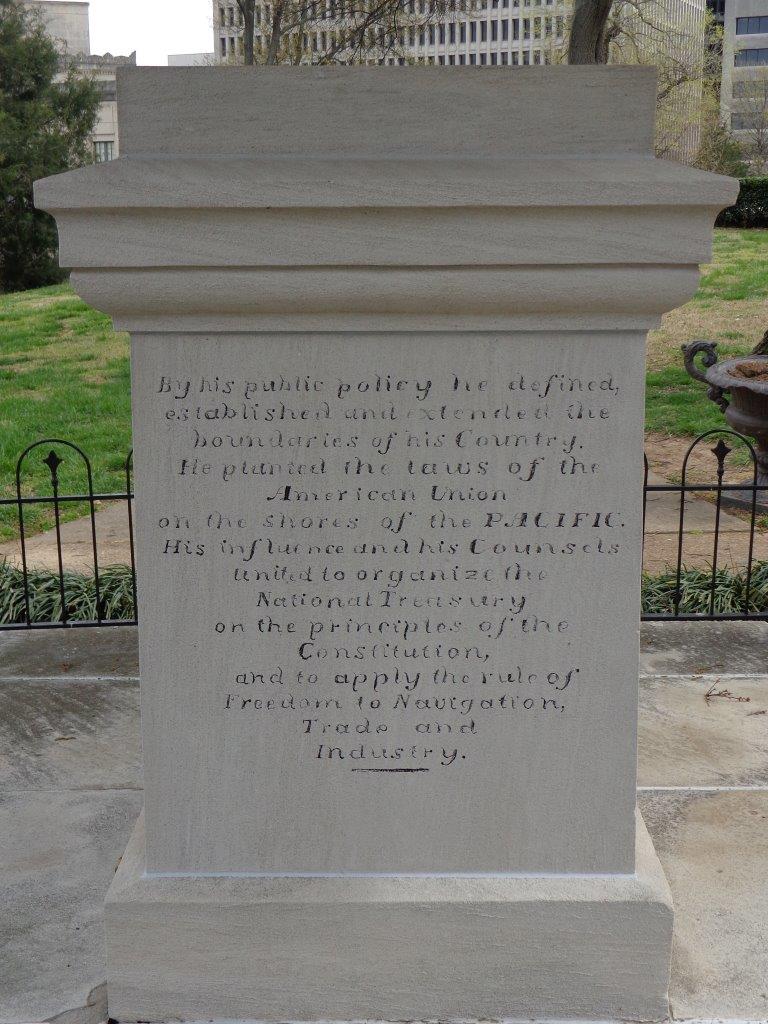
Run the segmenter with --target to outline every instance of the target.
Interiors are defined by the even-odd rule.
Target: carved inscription
[[[566,722],[591,682],[579,660],[577,639],[589,613],[589,594],[569,589],[574,578],[600,580],[624,554],[625,508],[600,497],[622,387],[615,372],[462,373],[449,365],[409,372],[383,366],[372,372],[327,373],[260,372],[256,361],[240,375],[180,376],[177,370],[157,374],[152,383],[154,414],[168,429],[173,501],[152,523],[153,559],[190,566],[189,578],[214,580],[203,628],[223,670],[209,685],[210,714],[260,730],[281,730],[301,761],[320,770],[405,773],[456,770],[483,752],[484,731],[538,729],[543,721]]]

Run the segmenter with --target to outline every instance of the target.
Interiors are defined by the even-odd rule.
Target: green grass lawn
[[[77,444],[91,459],[95,491],[111,492],[125,489],[124,463],[131,446],[130,411],[130,378],[127,336],[113,332],[109,318],[94,311],[74,296],[69,286],[63,285],[0,296],[0,498],[14,497],[16,465],[20,453],[31,443],[46,438],[61,438]],[[50,471],[43,461],[51,448],[41,446],[24,459],[21,481],[23,494],[50,494]],[[58,447],[58,454],[65,459],[58,469],[62,493],[79,493],[86,485],[85,465],[75,453]],[[51,510],[46,506],[28,509],[24,516],[32,532],[53,524]],[[0,506],[0,538],[15,537],[15,510]],[[65,519],[84,512],[82,507],[66,509]]]
[[[717,406],[706,397],[706,387],[690,378],[684,369],[680,346],[683,342],[700,339],[717,341],[720,358],[749,353],[768,328],[768,230],[717,230],[715,234],[713,263],[704,268],[699,289],[690,303],[665,317],[662,330],[652,333],[649,343],[649,368],[646,381],[646,430],[676,436],[692,436],[723,425],[723,417]]]
[[[55,436],[77,443],[91,459],[95,490],[106,493],[124,489],[124,462],[131,445],[128,343],[126,335],[113,333],[109,319],[89,308],[65,285],[0,296],[0,498],[14,497],[17,456],[33,441]],[[691,380],[683,369],[679,345],[697,337],[719,341],[723,356],[748,352],[768,327],[768,231],[717,230],[712,264],[705,268],[701,286],[692,302],[664,318],[663,327],[650,338],[646,429],[668,435],[691,436],[724,423],[718,408],[706,398],[706,387]],[[24,463],[22,490],[25,494],[50,493],[50,473],[43,460],[50,448],[37,448]],[[74,454],[60,448],[58,454],[66,457],[59,470],[62,491],[68,493],[85,486],[84,465]],[[30,532],[52,525],[51,509],[41,506],[27,512]],[[15,536],[15,512],[0,506],[0,539]],[[67,508],[65,518],[84,512],[83,506]]]

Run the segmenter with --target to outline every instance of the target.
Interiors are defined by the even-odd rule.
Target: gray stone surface
[[[765,674],[768,670],[768,622],[646,622],[642,624],[640,675],[736,675]]]
[[[103,898],[141,806],[141,795],[135,791],[94,790],[78,792],[18,790],[4,793],[0,801],[0,944],[0,1019],[4,1024],[47,1020],[64,1015],[65,1024],[88,1024],[105,1018]]]
[[[107,1018],[104,954],[103,899],[142,804],[137,682],[122,679],[128,660],[135,666],[134,637],[132,631],[84,629],[0,634],[0,935],[0,1021],[4,1024],[49,1020],[62,1024],[97,1024]],[[18,678],[28,666],[29,680]]]
[[[638,749],[638,786],[643,787],[671,787],[768,786],[768,675],[727,680],[661,677],[641,680]]]
[[[86,679],[111,678],[138,679],[138,644],[136,626],[118,626],[102,628],[68,628],[44,630],[14,630],[0,632],[0,680],[41,678]]]
[[[0,852],[3,881],[3,927],[13,953],[0,970],[0,1020],[3,1024],[64,1017],[58,1024],[94,1024],[105,1015],[105,972],[101,909],[103,897],[139,810],[140,794],[113,786],[138,784],[139,726],[136,687],[118,683],[76,684],[61,675],[56,683],[46,679],[0,686],[3,761],[0,786],[7,795],[1,811]],[[677,910],[671,997],[678,1017],[768,1019],[765,1002],[768,850],[765,788],[728,793],[690,789],[715,785],[763,786],[768,762],[768,716],[746,716],[768,704],[768,683],[764,677],[727,682],[733,694],[752,697],[749,705],[718,698],[707,706],[703,695],[714,680],[644,679],[640,691],[639,778],[644,787],[682,786],[683,790],[640,792],[640,804],[671,885]],[[113,648],[119,629],[61,631],[81,675],[89,676],[109,665],[97,640]],[[57,646],[44,631],[18,638],[0,634],[0,673],[16,666],[23,646],[33,649],[35,640],[46,640],[48,660],[41,654],[35,668],[44,678],[60,672]],[[687,644],[700,649],[711,634],[709,625],[686,626]],[[744,632],[732,624],[718,633],[722,642],[736,648]],[[126,629],[121,649],[130,648],[135,630]],[[662,659],[660,635],[654,642],[655,657]],[[56,740],[56,735],[74,735],[74,740]],[[11,734],[6,717],[16,718]],[[102,732],[111,740],[98,745]],[[73,793],[67,786],[88,786]],[[122,676],[124,662],[114,662]]]
[[[72,791],[142,789],[141,756],[138,725],[139,691],[136,682],[80,682],[52,679],[32,680],[25,685],[0,681],[0,792],[68,790]]]
[[[768,1019],[768,789],[737,792],[686,792],[641,794],[640,804],[673,893],[675,908],[675,927],[670,995],[672,1015],[682,1017]]]
[[[317,877],[159,876],[145,873],[143,815],[133,835],[107,897],[105,912],[110,960],[123,966],[109,975],[109,1012],[120,1021],[249,1018],[255,1009],[263,1020],[378,1020],[385,1005],[395,1020],[451,1019],[484,1021],[542,1019],[541,1005],[549,1007],[548,1019],[659,1019],[666,1016],[672,913],[668,887],[643,821],[638,814],[635,874],[554,875],[326,875]],[[483,971],[477,971],[477,949],[483,949]],[[311,969],[316,960],[328,966],[324,972]]]

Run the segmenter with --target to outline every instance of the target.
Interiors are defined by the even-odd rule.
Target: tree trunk
[[[607,24],[613,0],[575,0],[568,55],[568,64],[603,64],[608,62],[608,41]]]
[[[276,2],[273,6],[273,14],[271,30],[265,64],[272,65],[277,64],[280,47],[282,31],[282,22],[284,10],[282,2]]]
[[[238,4],[243,20],[243,42],[244,64],[251,65],[255,64],[254,55],[255,17],[255,10],[256,0],[237,0]]]

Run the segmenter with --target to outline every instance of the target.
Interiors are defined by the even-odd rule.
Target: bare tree
[[[764,175],[768,169],[768,78],[761,78],[742,80],[734,84],[733,102],[735,108],[732,113],[732,127],[739,132],[739,137],[753,174]]]
[[[358,64],[394,56],[410,63],[409,53],[417,36],[430,31],[435,32],[448,16],[470,11],[482,0],[237,0],[242,40],[241,52],[232,59],[247,64]]]

